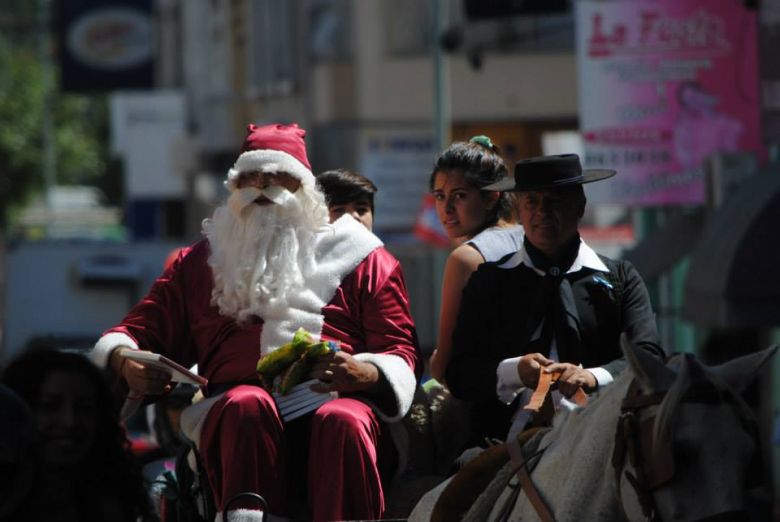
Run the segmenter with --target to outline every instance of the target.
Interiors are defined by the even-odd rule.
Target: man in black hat
[[[481,441],[484,437],[505,438],[514,412],[528,401],[541,371],[560,372],[557,389],[568,398],[580,387],[588,393],[610,383],[626,365],[620,346],[620,335],[625,333],[629,342],[659,357],[664,357],[646,287],[638,273],[628,261],[616,261],[597,254],[579,237],[578,227],[585,210],[586,200],[582,184],[607,179],[616,173],[610,170],[582,170],[578,155],[570,154],[526,159],[516,163],[514,176],[483,189],[518,192],[519,217],[526,233],[521,249],[495,263],[485,263],[473,274],[464,290],[453,339],[453,355],[446,373],[447,382],[454,396],[475,401],[473,432],[473,442]]]

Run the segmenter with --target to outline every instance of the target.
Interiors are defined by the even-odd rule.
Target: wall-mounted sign
[[[181,92],[157,90],[153,92],[118,92],[110,96],[112,149],[124,159],[124,195],[127,200],[145,199],[182,198],[186,191],[185,178],[176,166],[186,163],[186,159],[175,158],[174,153],[186,151],[180,145],[186,133],[184,96]]]
[[[731,0],[681,0],[601,1],[583,0],[576,3],[580,125],[584,142],[586,167],[618,170],[616,178],[589,187],[588,197],[592,202],[640,205],[697,204],[705,200],[704,164],[709,157],[720,152],[752,151],[764,157],[761,134],[756,12],[745,8],[744,3]]]
[[[426,129],[371,128],[363,131],[360,137],[360,172],[374,182],[378,189],[375,199],[377,211],[375,219],[375,229],[411,232],[417,218],[422,196],[428,191],[427,185],[435,155],[434,139],[430,131]]]
[[[59,1],[59,32],[62,89],[68,91],[89,91],[138,88],[148,89],[153,87],[154,53],[155,47],[154,28],[151,13],[151,0],[100,1],[84,0]]]

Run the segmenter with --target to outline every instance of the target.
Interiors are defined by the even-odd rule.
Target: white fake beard
[[[211,251],[208,262],[212,269],[214,281],[210,304],[218,307],[221,314],[235,318],[238,322],[246,322],[252,314],[268,320],[287,309],[290,297],[298,294],[304,290],[306,278],[316,270],[315,239],[317,231],[327,224],[327,208],[320,193],[306,194],[303,186],[294,194],[279,187],[269,187],[264,193],[252,187],[233,191],[226,204],[216,209],[211,219],[203,220],[203,231],[209,241]],[[253,202],[262,194],[275,203],[260,206]]]

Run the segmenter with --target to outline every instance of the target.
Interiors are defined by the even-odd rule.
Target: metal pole
[[[433,86],[434,108],[433,118],[434,144],[437,152],[443,150],[447,145],[450,139],[449,124],[449,83],[447,62],[441,48],[440,39],[447,17],[447,5],[450,0],[432,0],[430,4],[433,24],[432,58],[433,64]],[[432,291],[434,307],[431,328],[434,347],[438,332],[437,327],[441,304],[441,287],[444,263],[449,252],[439,249],[433,249],[433,255],[429,257],[432,273]]]
[[[50,0],[39,0],[38,4],[39,20],[38,34],[39,56],[41,67],[41,80],[43,91],[42,126],[41,130],[44,156],[43,165],[43,171],[45,198],[46,204],[50,219],[53,217],[53,190],[56,184],[56,154],[53,117],[53,104],[52,73],[49,38],[49,20]]]
[[[435,143],[437,150],[442,150],[449,141],[449,87],[447,62],[442,51],[439,39],[443,31],[447,16],[448,0],[432,0],[433,38],[432,46],[434,74],[434,125]]]

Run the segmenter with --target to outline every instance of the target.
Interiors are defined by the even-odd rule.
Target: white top
[[[508,254],[517,252],[523,245],[524,232],[522,226],[517,225],[506,227],[491,227],[484,230],[471,239],[466,243],[476,248],[487,262],[492,262],[497,261]]]

